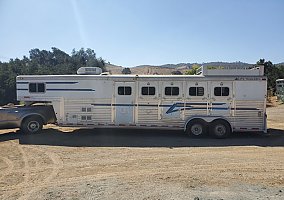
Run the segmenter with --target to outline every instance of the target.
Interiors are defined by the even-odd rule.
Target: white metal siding
[[[236,101],[235,104],[235,108],[233,120],[234,128],[238,130],[254,130],[260,129],[258,130],[263,130],[264,126],[264,114],[265,116],[264,110],[264,106],[265,106],[263,101]]]

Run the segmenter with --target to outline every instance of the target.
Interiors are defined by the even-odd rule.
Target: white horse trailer
[[[219,138],[227,137],[232,132],[249,131],[266,132],[266,91],[267,79],[263,74],[263,66],[256,66],[247,68],[241,67],[236,68],[226,67],[213,68],[209,67],[201,67],[197,75],[110,75],[106,74],[94,75],[23,75],[17,77],[17,101],[23,101],[27,104],[34,102],[47,102],[52,104],[57,118],[57,125],[62,126],[101,127],[127,127],[167,129],[181,129],[194,136],[199,136],[209,133]]]
[[[278,100],[282,100],[284,103],[284,79],[277,79],[276,82],[276,92],[277,98]]]

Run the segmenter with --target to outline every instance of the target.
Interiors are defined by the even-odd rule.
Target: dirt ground
[[[208,138],[197,139],[189,138],[181,132],[175,131],[140,130],[112,129],[102,129],[80,130],[69,128],[59,128],[55,126],[46,126],[42,134],[34,135],[23,135],[16,129],[0,131],[0,199],[137,199],[272,199],[284,199],[284,105],[268,106],[268,125],[270,130],[268,135],[256,134],[234,134],[231,138],[223,140]]]

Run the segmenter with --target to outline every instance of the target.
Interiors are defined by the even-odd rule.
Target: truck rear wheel
[[[42,130],[43,124],[43,120],[38,116],[32,116],[30,117],[29,117],[25,119],[24,120],[21,125],[21,128],[20,128],[24,133],[29,134],[34,134],[38,133]]]
[[[228,122],[224,120],[216,120],[212,122],[211,121],[210,127],[210,131],[211,131],[213,132],[209,132],[216,138],[220,138],[219,139],[223,138],[227,138],[231,133],[231,128]]]
[[[196,137],[200,137],[206,135],[207,132],[206,123],[204,120],[198,119],[197,119],[190,121],[187,125],[187,133],[191,136]]]

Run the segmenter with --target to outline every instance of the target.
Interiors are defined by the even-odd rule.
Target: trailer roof
[[[23,75],[21,76],[17,76],[17,81],[25,81],[29,80],[29,81],[33,80],[34,81],[47,81],[58,80],[56,81],[65,80],[89,80],[87,81],[96,80],[110,80],[122,82],[127,81],[139,81],[137,80],[144,81],[142,80],[149,81],[191,81],[189,80],[196,81],[206,81],[211,80],[215,81],[226,80],[257,80],[259,81],[268,79],[264,76],[214,76],[192,75]]]
[[[163,77],[170,78],[168,77],[175,78],[177,77],[182,78],[190,78],[190,77],[194,78],[199,77],[197,78],[204,77],[203,75],[136,75],[138,74],[122,75],[119,74],[115,75],[80,75],[75,74],[71,75],[20,75],[16,77],[27,77],[31,78],[40,77],[55,77],[57,78],[62,77],[71,78],[76,77],[80,78],[85,77],[99,77],[116,78],[153,78],[159,78]]]

